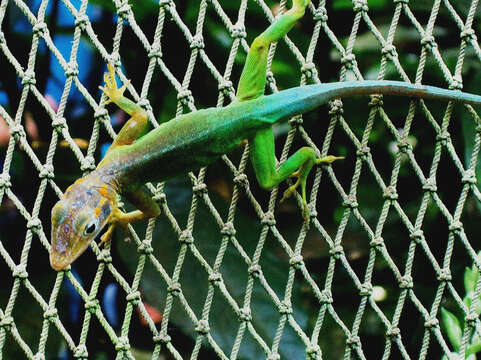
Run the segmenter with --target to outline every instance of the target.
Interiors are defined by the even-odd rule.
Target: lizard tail
[[[463,92],[456,90],[450,90],[432,86],[412,84],[398,81],[389,81],[374,81],[340,82],[310,85],[288,89],[271,95],[265,96],[258,109],[262,108],[266,111],[261,111],[264,121],[271,123],[278,122],[282,120],[314,109],[321,105],[338,98],[353,96],[377,94],[433,99],[461,102],[473,105],[481,105],[481,96]]]

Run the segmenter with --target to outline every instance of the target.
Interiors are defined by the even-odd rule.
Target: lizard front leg
[[[115,71],[112,64],[108,64],[108,72],[104,74],[104,78],[105,86],[100,88],[108,98],[105,104],[114,103],[131,116],[131,117],[124,125],[114,140],[109,150],[109,151],[121,145],[129,145],[147,133],[149,129],[148,116],[144,109],[123,95],[130,82],[123,84],[121,88],[118,88],[115,76]]]
[[[140,210],[137,210],[126,213],[117,208],[114,209],[109,219],[109,227],[105,233],[101,236],[101,244],[110,241],[114,229],[118,226],[122,227],[128,235],[128,225],[133,222],[158,216],[160,213],[160,209],[157,203],[141,188],[130,192],[128,192],[123,194],[131,204],[135,206]]]

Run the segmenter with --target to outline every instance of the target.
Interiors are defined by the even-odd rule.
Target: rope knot
[[[269,70],[266,74],[266,81],[267,85],[272,86],[276,86],[276,83],[275,78],[273,72]]]
[[[88,357],[88,353],[87,348],[85,344],[80,344],[82,345],[77,346],[74,352],[74,358],[83,359],[87,359]]]
[[[9,316],[4,316],[0,321],[0,328],[2,328],[8,331],[14,323],[14,321],[13,317]]]
[[[312,62],[306,62],[305,64],[304,62],[301,68],[301,73],[308,79],[316,78],[318,74],[317,70],[314,63]]]
[[[325,289],[321,291],[320,296],[320,300],[319,298],[320,303],[325,304],[331,304],[333,303],[333,299],[331,291],[327,289]]]
[[[314,13],[313,18],[316,21],[320,21],[323,23],[327,22],[328,21],[328,17],[326,8],[324,6],[320,6],[320,7],[316,9]]]
[[[175,5],[172,0],[159,0],[159,6],[161,9],[170,7],[172,7],[170,6],[175,7]]]
[[[101,263],[108,264],[112,262],[112,258],[109,249],[103,248],[99,253],[98,257],[97,255],[97,260]]]
[[[254,264],[256,265],[251,265],[248,269],[248,274],[254,278],[258,278],[260,277],[262,273],[262,269],[260,265],[258,264]]]
[[[239,308],[238,316],[241,322],[248,322],[252,321],[252,317],[251,312],[249,308],[241,308],[240,310]]]
[[[66,70],[65,71],[65,75],[67,78],[75,76],[77,76],[79,72],[78,67],[79,66],[75,63],[69,63]]]
[[[425,35],[421,40],[421,45],[427,49],[427,50],[431,50],[433,48],[437,47],[437,45],[433,36],[431,35]]]
[[[24,72],[23,77],[21,82],[23,86],[28,86],[35,85],[36,83],[35,74],[32,70],[28,70]]]
[[[154,58],[159,59],[163,56],[161,48],[159,44],[154,44],[151,48],[148,54],[149,59]]]
[[[399,3],[404,4],[408,4],[409,2],[409,0],[393,0],[394,3],[397,4]]]
[[[279,304],[278,309],[279,313],[285,315],[292,314],[293,312],[293,311],[291,303],[286,300],[284,300]]]
[[[333,247],[329,250],[329,254],[332,255],[335,259],[339,259],[344,253],[342,245],[338,245]]]
[[[369,246],[373,247],[374,248],[381,248],[383,246],[384,242],[383,238],[380,236],[376,237],[374,239],[370,241]]]
[[[300,255],[296,255],[290,258],[289,263],[289,265],[295,268],[296,269],[300,269],[304,264],[302,255],[298,254]]]
[[[51,308],[49,307],[44,313],[43,315],[44,319],[51,321],[54,321],[51,319],[57,317],[58,313],[58,312],[56,308]]]
[[[94,156],[86,156],[83,161],[81,166],[81,170],[83,171],[94,170],[95,168],[95,161],[93,157]]]
[[[414,285],[413,280],[413,278],[409,275],[405,275],[401,277],[399,283],[399,287],[402,289],[412,289]]]
[[[155,193],[153,197],[152,197],[154,201],[158,202],[160,204],[165,204],[167,201],[166,194],[162,192],[160,193]]]
[[[120,17],[125,20],[128,20],[128,18],[131,13],[131,8],[127,1],[126,1],[122,3],[121,3],[119,7],[117,9],[117,13],[119,16]]]
[[[334,116],[341,116],[343,113],[343,105],[341,100],[339,99],[332,100],[334,101],[329,102],[329,115]]]
[[[42,226],[40,219],[37,217],[33,218],[31,218],[27,223],[27,225],[26,225],[28,229],[34,232],[36,232],[40,230]]]
[[[436,182],[434,178],[428,178],[423,185],[423,190],[430,192],[436,192],[437,190]]]
[[[372,294],[373,288],[372,284],[370,283],[362,283],[359,290],[361,296],[369,296]]]
[[[75,26],[80,28],[83,32],[85,30],[89,21],[89,19],[87,15],[83,14],[78,16],[77,16],[75,20]]]
[[[351,53],[352,54],[344,54],[341,59],[341,64],[347,68],[347,69],[351,69],[355,67],[356,67],[357,61],[356,63],[355,55]]]
[[[464,87],[463,86],[462,78],[456,75],[452,77],[449,85],[449,89],[454,90],[460,90]]]
[[[368,5],[366,0],[353,0],[353,11],[356,12],[366,12],[370,9],[368,9]]]
[[[17,278],[21,280],[28,278],[28,272],[26,271],[26,267],[24,264],[20,264],[16,266],[15,267],[15,268],[12,275],[15,278]]]
[[[232,222],[226,222],[223,226],[221,230],[221,234],[227,236],[231,237],[235,235],[236,233],[236,231]]]
[[[166,344],[171,342],[171,337],[169,335],[165,334],[165,335],[160,334],[153,337],[153,342],[156,343],[161,343]]]
[[[391,44],[387,44],[389,45],[385,45],[382,49],[382,53],[384,57],[385,55],[388,59],[392,60],[398,57],[397,51],[394,45]]]
[[[436,137],[436,141],[440,142],[442,145],[446,145],[447,142],[449,138],[450,140],[450,135],[447,131],[443,130],[443,131],[437,134]]]
[[[117,351],[121,351],[125,352],[129,350],[130,348],[130,346],[128,338],[126,336],[122,336],[118,338],[118,341],[116,345],[115,343],[115,348]]]
[[[52,165],[50,164],[45,164],[39,173],[39,177],[42,179],[46,178],[48,179],[50,179],[54,178],[54,169]]]
[[[297,115],[289,119],[289,125],[292,127],[298,127],[303,124],[303,120],[302,115]]]
[[[230,94],[228,93],[234,92],[233,85],[232,81],[226,79],[222,79],[218,86],[218,90],[224,94],[226,96]]]
[[[187,245],[192,244],[194,241],[194,239],[190,230],[186,230],[182,231],[179,238],[179,242],[180,242]]]
[[[142,241],[137,250],[140,254],[145,255],[149,255],[153,253],[153,248],[150,243],[151,242],[143,241]]]
[[[356,156],[357,156],[363,160],[367,160],[369,156],[370,152],[370,147],[366,146],[368,145],[364,145],[362,146],[356,150]]]
[[[48,31],[47,24],[44,22],[38,22],[33,26],[32,30],[33,34],[41,37],[45,36],[45,35]]]
[[[279,360],[281,359],[280,355],[276,352],[275,352],[268,354],[267,360]]]
[[[195,331],[200,334],[202,335],[206,335],[210,330],[210,328],[207,320],[203,319],[199,321],[198,322],[196,328],[195,326]]]
[[[236,184],[241,186],[243,187],[247,187],[248,183],[247,175],[243,173],[240,173],[236,172],[236,174],[233,180]]]
[[[476,38],[475,32],[472,28],[468,28],[466,27],[461,31],[460,36],[460,38],[465,41],[471,41],[469,40],[476,41],[477,41],[477,36]]]
[[[232,25],[230,29],[229,29],[231,37],[235,39],[243,39],[247,36],[245,26],[242,24],[239,23]]]
[[[397,145],[399,152],[403,153],[407,153],[408,151],[412,151],[412,145],[409,143],[407,138],[402,138],[402,139],[398,141]]]
[[[14,124],[9,130],[11,136],[18,142],[22,139],[26,138],[26,134],[24,129],[22,125],[20,124]]]
[[[450,232],[453,232],[457,233],[461,231],[463,227],[462,223],[458,220],[454,221],[453,221],[450,223],[448,228]]]
[[[375,94],[370,96],[370,101],[368,105],[371,107],[379,107],[383,106],[383,96],[378,94]]]
[[[438,319],[434,318],[436,317],[431,317],[425,321],[424,326],[429,329],[430,328],[434,327],[438,327],[439,323]]]
[[[265,213],[261,220],[261,223],[262,225],[273,226],[276,224],[276,221],[273,213],[269,211]]]
[[[386,336],[390,338],[397,337],[400,335],[400,330],[399,328],[394,326],[390,326],[386,333]]]
[[[181,287],[180,283],[176,282],[174,283],[172,283],[168,286],[167,291],[173,295],[171,296],[178,296],[181,292]]]
[[[223,281],[222,276],[219,272],[214,272],[210,274],[209,275],[208,280],[212,285],[216,286]]]
[[[87,312],[88,310],[91,314],[95,314],[95,313],[100,307],[98,299],[97,299],[94,298],[87,301],[86,301],[84,306]]]
[[[137,305],[139,302],[141,298],[141,295],[139,291],[132,291],[134,292],[130,292],[126,297],[126,301],[132,304],[133,305]]]
[[[385,188],[383,194],[383,198],[393,201],[398,199],[398,195],[394,186],[390,185]]]
[[[203,38],[201,34],[195,34],[197,35],[193,36],[190,42],[190,49],[198,49],[196,50],[204,49],[205,45],[204,44]]]
[[[417,243],[421,243],[424,239],[423,231],[419,229],[417,229],[409,235],[410,238]]]
[[[318,344],[309,344],[306,348],[306,358],[310,360],[316,360],[320,358],[321,350]]]
[[[360,346],[360,340],[359,336],[350,334],[346,340],[346,345],[352,348],[356,348]]]
[[[193,188],[192,188],[195,195],[198,196],[202,196],[207,193],[207,185],[204,183],[198,183],[198,182],[194,184]]]
[[[186,89],[178,92],[177,99],[179,101],[184,105],[188,105],[189,104],[194,103],[194,99],[190,90]]]
[[[55,116],[55,117],[52,122],[52,127],[58,132],[56,133],[61,133],[63,128],[64,128],[67,126],[67,122],[65,118],[60,116]]]
[[[475,171],[472,169],[468,169],[464,174],[462,178],[462,181],[463,183],[476,184],[477,180],[476,178]]]
[[[3,174],[0,174],[0,189],[10,188],[12,184],[11,183],[10,179],[10,175],[7,173]]]
[[[96,121],[103,120],[104,118],[108,118],[108,112],[105,108],[101,108],[99,107],[95,110],[94,115],[95,122]]]
[[[441,282],[448,282],[452,280],[452,276],[449,269],[445,268],[442,269],[441,268],[437,276],[437,280]]]
[[[354,209],[358,207],[358,203],[356,198],[354,194],[349,194],[344,201],[343,204],[344,207],[347,207],[351,209]]]

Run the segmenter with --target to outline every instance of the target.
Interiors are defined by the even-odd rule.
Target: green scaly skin
[[[333,156],[317,158],[314,150],[309,147],[300,148],[278,168],[276,168],[274,138],[271,128],[273,124],[313,109],[333,99],[357,95],[382,94],[451,100],[480,105],[481,96],[432,87],[392,81],[373,81],[330,83],[298,87],[265,96],[267,54],[270,43],[280,40],[304,13],[309,0],[294,0],[292,8],[283,15],[253,41],[239,82],[236,101],[226,107],[205,109],[177,117],[149,132],[147,115],[142,108],[122,95],[127,85],[117,88],[113,66],[109,65],[109,72],[105,74],[105,88],[102,88],[108,99],[132,116],[120,131],[104,159],[93,172],[72,184],[52,210],[52,247],[50,257],[51,266],[56,270],[62,270],[79,257],[105,226],[110,226],[100,240],[107,242],[116,226],[126,227],[131,222],[158,216],[160,212],[158,205],[140,187],[149,181],[162,181],[207,165],[237,147],[243,139],[248,139],[250,147],[250,158],[259,184],[266,189],[271,189],[289,177],[297,177],[296,183],[285,191],[283,199],[289,196],[301,187],[304,219],[309,220],[305,186],[307,176],[313,166],[322,163],[330,163],[341,158]],[[121,194],[140,210],[127,213],[119,210],[116,201],[116,194]]]

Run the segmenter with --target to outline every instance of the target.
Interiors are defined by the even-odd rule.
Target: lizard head
[[[52,209],[51,218],[52,222],[51,235],[52,246],[50,256],[50,261],[52,268],[58,271],[63,269],[70,264],[86,250],[90,244],[109,221],[109,217],[116,206],[115,191],[109,186],[103,182],[99,183],[94,174],[92,173],[78,180],[67,189],[65,193]]]

